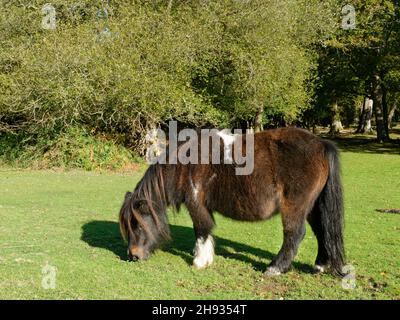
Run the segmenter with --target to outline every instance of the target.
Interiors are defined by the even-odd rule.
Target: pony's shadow
[[[81,239],[91,246],[106,249],[112,252],[123,260],[127,260],[127,248],[120,235],[118,223],[109,221],[92,221],[83,225]],[[276,256],[269,251],[226,239],[221,237],[214,236],[216,245],[215,250],[216,254],[225,258],[233,259],[251,264],[254,269],[258,271],[266,271],[267,263],[258,260],[251,257],[254,256],[270,262]],[[188,227],[175,225],[170,225],[171,235],[172,239],[161,246],[160,250],[179,256],[189,264],[191,264],[193,259],[193,248],[195,241],[193,229]],[[293,266],[302,272],[311,273],[313,270],[311,266],[298,262],[294,262]]]

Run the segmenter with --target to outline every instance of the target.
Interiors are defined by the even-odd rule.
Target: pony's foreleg
[[[300,243],[303,239],[306,231],[305,226],[305,219],[298,217],[297,221],[292,221],[287,217],[283,216],[284,234],[284,239],[283,244],[277,256],[273,260],[270,265],[267,269],[265,273],[266,276],[276,276],[287,271],[290,267],[293,260],[297,253],[298,248]]]
[[[201,237],[197,238],[194,250],[194,255],[193,266],[197,269],[202,269],[207,267],[211,265],[213,261],[214,257],[214,242],[213,238],[211,234],[210,234],[206,237]]]
[[[210,212],[205,207],[200,205],[194,206],[187,205],[193,222],[194,230],[196,238],[196,242],[194,250],[194,255],[193,266],[198,269],[202,269],[207,267],[212,264],[214,257],[214,241],[211,233],[214,226],[214,222]]]

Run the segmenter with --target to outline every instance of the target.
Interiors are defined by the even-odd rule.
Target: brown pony
[[[186,206],[192,219],[196,238],[193,263],[196,268],[205,268],[213,262],[214,242],[211,234],[214,224],[213,211],[233,219],[244,221],[261,221],[280,213],[282,218],[284,239],[282,247],[267,269],[265,275],[278,275],[288,270],[305,234],[305,220],[309,222],[318,242],[318,251],[315,270],[321,272],[328,269],[336,275],[343,275],[342,270],[345,258],[343,239],[343,204],[338,150],[333,143],[321,139],[302,129],[290,128],[280,128],[254,134],[254,169],[250,175],[235,175],[236,163],[226,164],[155,164],[151,165],[132,193],[127,191],[120,213],[119,220],[122,235],[128,242],[128,255],[130,260],[147,259],[153,250],[157,248],[161,240],[169,238],[169,229],[166,211],[169,206],[178,211],[182,203]],[[249,137],[242,134],[241,145],[242,151]]]

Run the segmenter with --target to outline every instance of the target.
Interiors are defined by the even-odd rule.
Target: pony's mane
[[[169,239],[169,230],[166,219],[166,214],[167,202],[162,171],[162,167],[158,164],[154,164],[149,167],[143,177],[137,185],[133,193],[127,193],[125,200],[119,215],[120,228],[123,238],[127,241],[127,235],[132,232],[132,228],[131,223],[132,217],[136,220],[140,227],[142,227],[149,236],[155,238],[157,237],[141,216],[140,211],[135,208],[135,204],[141,202],[145,202],[149,208],[153,219],[156,225],[159,235],[166,239]]]

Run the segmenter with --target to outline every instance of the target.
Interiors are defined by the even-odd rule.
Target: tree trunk
[[[375,110],[376,124],[377,138],[378,142],[383,142],[389,140],[389,136],[387,124],[388,124],[386,99],[385,95],[381,81],[380,76],[376,75],[373,78],[373,91],[372,93],[374,102],[373,105]]]
[[[392,120],[394,116],[396,109],[397,106],[395,104],[391,109],[388,116],[388,126],[390,130],[392,127]]]
[[[363,125],[364,127],[365,117],[365,113],[367,102],[368,97],[365,97],[364,100],[359,118],[358,126],[355,132],[356,133],[362,133]]]
[[[343,129],[342,123],[341,123],[339,110],[337,101],[335,101],[332,105],[332,106],[331,110],[333,114],[332,118],[330,134],[336,134],[340,133]]]
[[[254,125],[254,130],[255,132],[259,132],[263,131],[263,114],[264,110],[263,106],[260,106],[257,111],[255,118]]]
[[[365,97],[364,102],[360,116],[358,127],[356,131],[356,133],[362,133],[362,134],[371,132],[372,130],[371,122],[373,111],[373,100],[368,97]]]
[[[365,121],[363,129],[363,133],[368,133],[372,132],[372,127],[371,123],[373,112],[373,100],[368,98],[366,113],[364,121]]]
[[[386,140],[390,140],[389,131],[389,120],[388,115],[389,117],[387,98],[387,90],[384,84],[381,84],[382,92],[382,110],[384,123],[384,127],[387,138]]]

